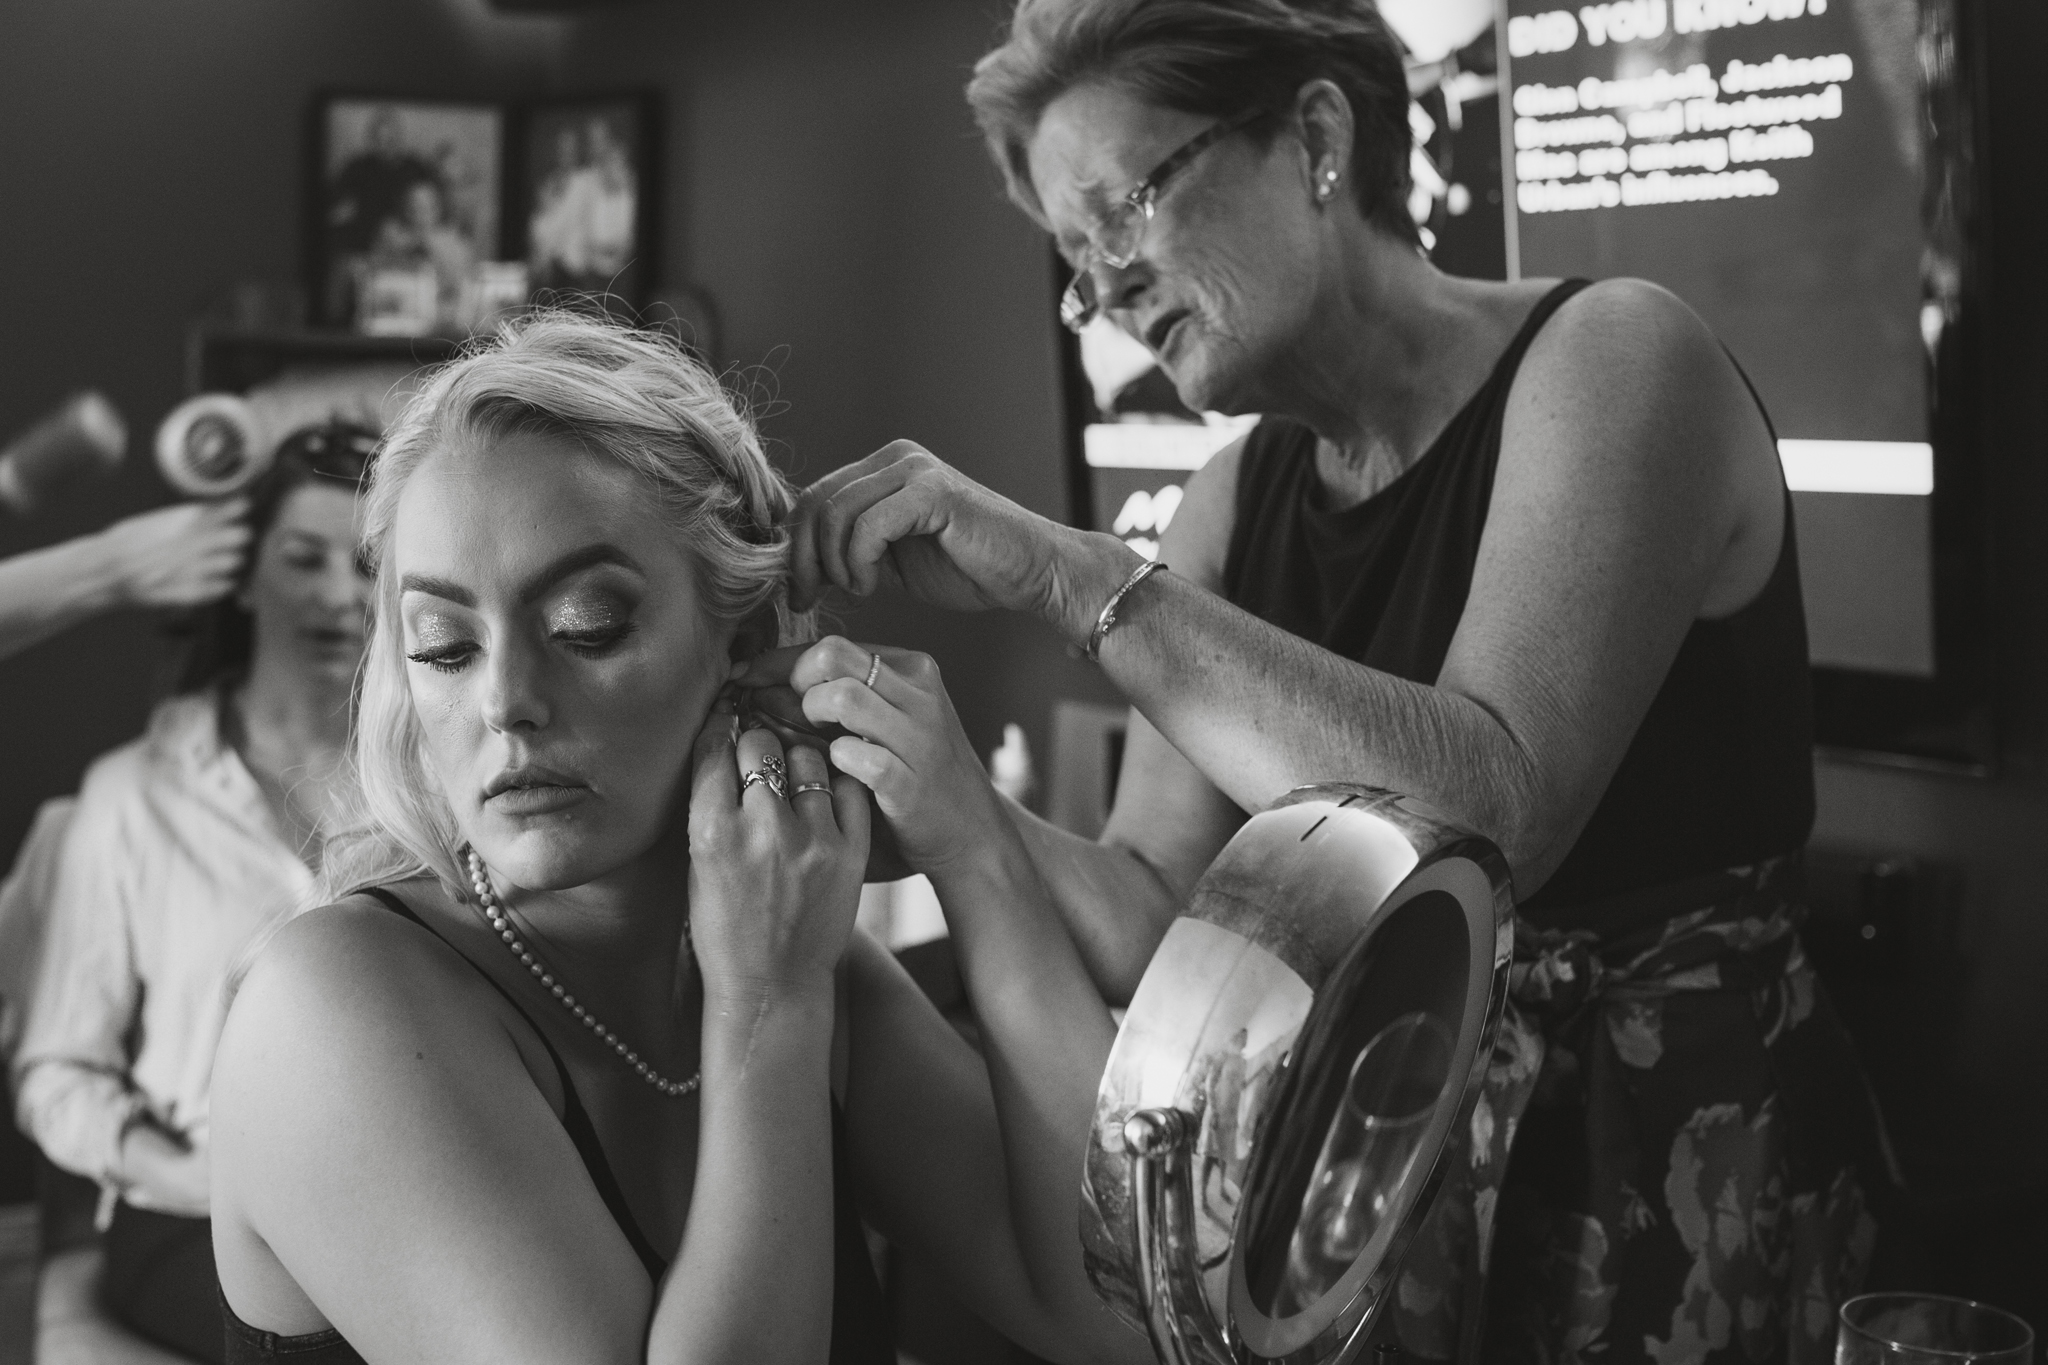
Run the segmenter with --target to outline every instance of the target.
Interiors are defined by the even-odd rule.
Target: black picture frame
[[[541,302],[570,303],[593,298],[621,304],[633,312],[647,305],[659,281],[660,103],[655,91],[632,90],[589,93],[527,102],[517,110],[509,155],[513,193],[507,218],[510,249],[527,262],[533,295]]]
[[[304,261],[309,320],[316,326],[347,327],[355,320],[355,295],[363,269],[374,258],[410,255],[450,272],[466,260],[497,260],[505,257],[509,179],[507,161],[509,109],[501,102],[379,91],[331,89],[315,92],[309,111]],[[439,200],[435,223],[421,221],[429,215],[421,185],[433,188]]]

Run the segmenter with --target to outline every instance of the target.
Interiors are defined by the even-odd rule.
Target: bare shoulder
[[[486,982],[443,943],[363,894],[304,913],[280,929],[252,966],[232,1003],[216,1062],[216,1109],[236,1109],[245,1083],[271,1095],[308,1093],[341,1083],[348,1089],[376,1085],[389,1058],[424,1052],[430,1039],[435,1048],[505,1050],[516,1059],[520,1052],[498,1016],[502,1006]]]
[[[1248,434],[1232,441],[1188,477],[1182,499],[1161,539],[1160,558],[1170,564],[1177,575],[1210,591],[1221,592],[1230,539],[1233,528],[1238,475]]]
[[[425,933],[363,892],[301,914],[282,927],[254,963],[237,996],[235,1010],[268,1008],[293,999],[311,1005],[387,1006],[411,994],[421,978],[450,976],[446,950]]]
[[[1646,280],[1624,278],[1596,282],[1565,301],[1533,338],[1510,393],[1502,448],[1504,472],[1520,451],[1560,459],[1618,460],[1664,470],[1727,470],[1752,465],[1776,477],[1766,426],[1735,364],[1703,320],[1672,292]]]
[[[1652,396],[1670,397],[1676,389],[1698,390],[1703,379],[1718,393],[1724,381],[1742,387],[1732,362],[1708,326],[1682,299],[1660,285],[1640,279],[1620,278],[1593,283],[1563,302],[1533,338],[1515,385],[1517,392],[1568,386],[1585,402],[1596,406]]]

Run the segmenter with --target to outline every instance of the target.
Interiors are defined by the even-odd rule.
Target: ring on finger
[[[831,789],[828,783],[823,781],[810,781],[796,784],[791,790],[791,796],[812,792],[818,792],[830,794]]]
[[[864,684],[867,688],[873,689],[882,666],[882,661],[878,653],[871,654],[871,662],[867,672]]]
[[[740,789],[741,796],[753,785],[760,782],[779,800],[788,801],[790,793],[788,787],[786,770],[782,760],[773,754],[762,758],[760,766],[744,774]]]

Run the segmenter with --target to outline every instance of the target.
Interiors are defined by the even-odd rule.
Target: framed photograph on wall
[[[610,295],[638,309],[658,276],[655,259],[656,98],[649,92],[587,96],[535,102],[523,110],[514,156],[520,179],[515,211],[532,287],[540,295]]]
[[[481,265],[502,257],[507,113],[499,105],[434,99],[325,93],[316,98],[308,282],[314,322],[343,326],[357,322],[361,305],[394,293],[390,286],[402,277],[433,278],[436,298],[431,320],[443,326],[460,314]]]

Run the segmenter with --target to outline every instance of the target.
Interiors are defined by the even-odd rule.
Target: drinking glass
[[[1879,1293],[1854,1297],[1842,1305],[1834,1365],[2032,1365],[2034,1333],[2026,1322],[2012,1314],[1978,1302],[1945,1296],[1905,1293]]]

